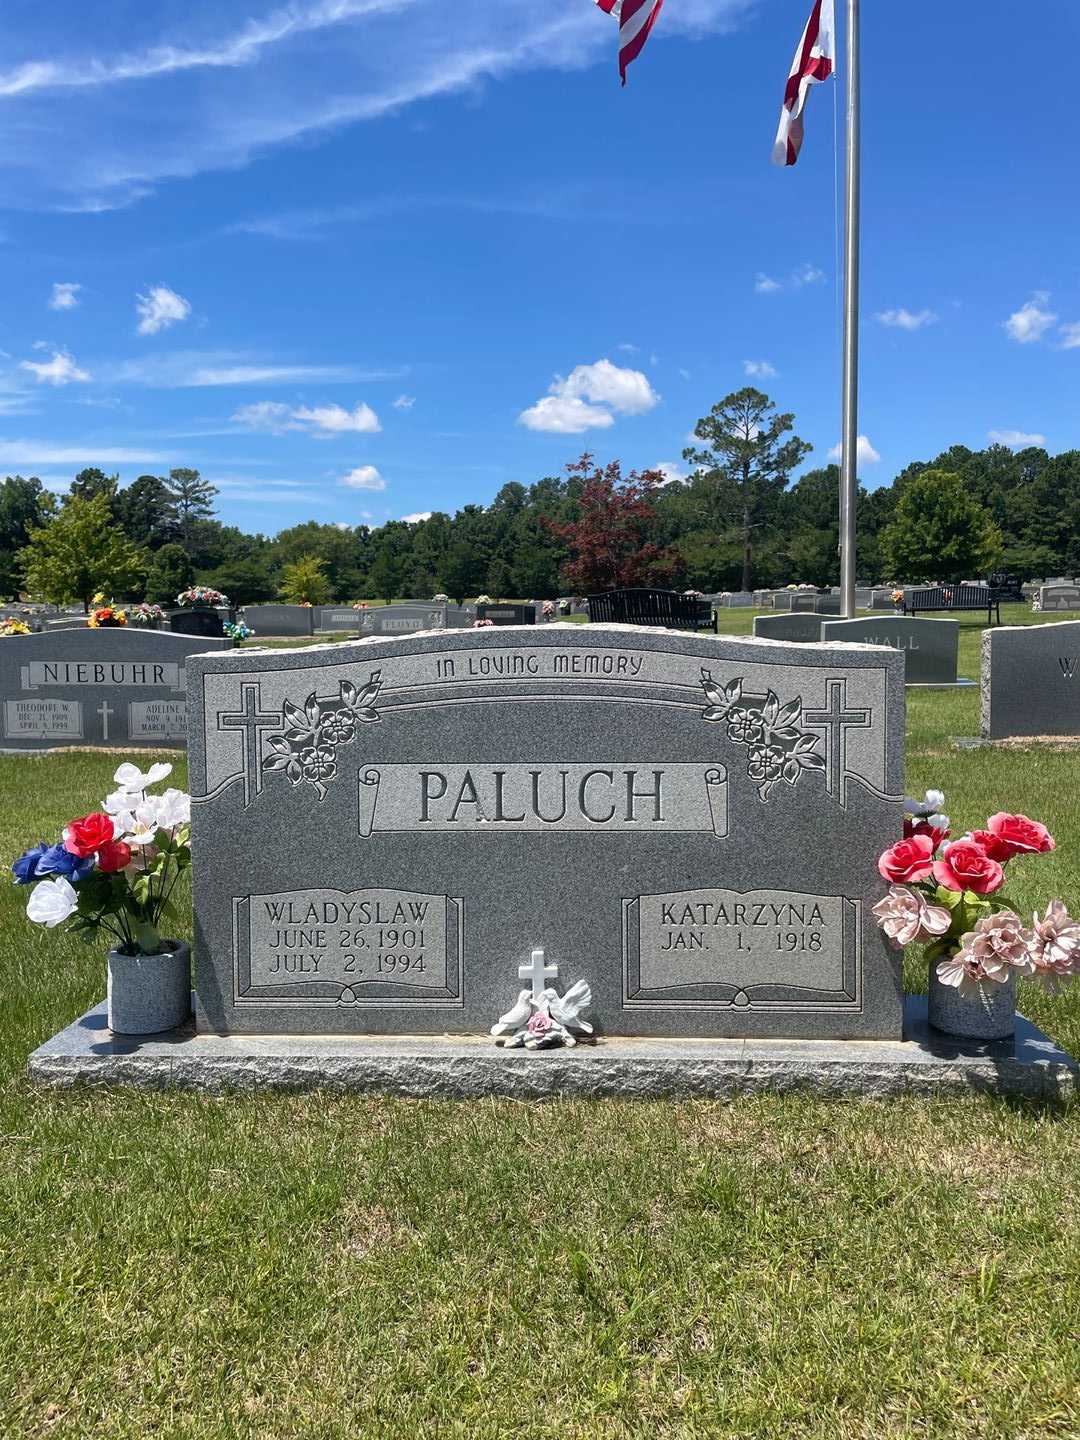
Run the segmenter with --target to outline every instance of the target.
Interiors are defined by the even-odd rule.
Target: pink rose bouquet
[[[1000,812],[990,817],[985,827],[952,841],[949,817],[942,813],[943,792],[930,790],[922,801],[905,799],[904,836],[879,857],[878,871],[889,884],[889,894],[872,907],[879,926],[897,950],[914,943],[926,945],[929,960],[937,960],[937,980],[969,995],[985,982],[1004,984],[1013,973],[1039,979],[1053,990],[1080,972],[1080,923],[1072,919],[1060,899],[1051,901],[1042,917],[1036,913],[1029,929],[1004,899],[1005,867],[1017,858],[1051,852],[1056,844],[1045,826],[1023,815]]]

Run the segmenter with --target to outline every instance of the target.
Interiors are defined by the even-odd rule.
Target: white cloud
[[[392,403],[394,408],[402,410],[408,410],[414,407],[416,397],[405,394],[400,394]]]
[[[352,489],[372,491],[382,491],[386,489],[386,482],[376,467],[372,465],[365,465],[355,468],[339,480],[338,484]]]
[[[938,316],[933,310],[925,309],[914,312],[902,307],[878,312],[874,318],[885,327],[901,329],[907,331],[914,331],[937,322]]]
[[[519,414],[519,422],[531,430],[575,435],[591,428],[610,428],[616,415],[635,415],[644,413],[655,407],[660,399],[643,372],[618,366],[606,358],[588,365],[579,365],[565,378],[557,376],[550,387],[550,394]]]
[[[314,407],[300,407],[293,411],[293,418],[299,427],[308,428],[319,438],[344,433],[377,433],[382,429],[377,415],[366,403],[360,402],[350,411],[337,404]]]
[[[68,464],[80,466],[91,464],[164,463],[172,459],[170,455],[157,451],[123,447],[100,446],[93,442],[83,445],[55,445],[49,441],[27,440],[0,441],[0,464],[19,466],[27,465]]]
[[[1057,316],[1045,308],[1049,301],[1049,293],[1045,291],[1036,291],[1029,300],[1018,310],[1012,313],[1003,324],[1008,336],[1018,343],[1025,344],[1039,341],[1045,333],[1057,320]]]
[[[812,264],[804,263],[793,272],[791,278],[792,287],[798,288],[806,285],[822,283],[826,279],[825,272]]]
[[[1061,325],[1060,331],[1064,338],[1062,342],[1062,349],[1069,349],[1080,348],[1080,322],[1069,322]]]
[[[198,40],[178,41],[174,7],[141,7],[137,28],[103,22],[85,6],[66,17],[62,46],[57,44],[50,7],[31,8],[20,31],[20,59],[0,76],[0,94],[19,99],[0,117],[0,140],[8,154],[19,152],[18,201],[85,212],[121,206],[150,193],[158,181],[248,165],[267,150],[391,114],[433,98],[475,92],[483,84],[531,71],[577,70],[611,54],[610,22],[587,6],[536,7],[530,0],[468,0],[452,9],[415,0],[278,0],[259,19],[214,23],[215,16],[238,13],[236,6],[196,7],[189,27]],[[655,46],[676,35],[708,35],[732,28],[748,11],[747,0],[687,0],[658,28]],[[148,117],[146,81],[168,76],[165,122]],[[103,48],[116,29],[139,38]]]
[[[520,423],[531,430],[559,434],[579,434],[591,428],[602,429],[610,428],[615,422],[610,411],[586,403],[578,398],[559,395],[544,397],[522,412],[518,418]]]
[[[640,352],[640,347],[631,342],[623,342],[614,347],[619,351],[628,355],[633,355]]]
[[[856,456],[857,465],[877,463],[882,458],[866,435],[861,434],[857,437]],[[838,442],[828,453],[828,460],[839,463],[841,456],[841,446]]]
[[[78,294],[82,287],[80,284],[72,282],[53,282],[52,291],[48,304],[48,308],[59,311],[74,309],[79,305]]]
[[[137,332],[141,335],[155,334],[172,325],[186,319],[191,313],[191,303],[164,284],[154,286],[145,294],[138,294],[136,298],[136,311],[139,317]]]
[[[763,294],[769,294],[778,292],[783,288],[781,283],[763,272],[758,272],[755,278],[754,289],[756,293]]]
[[[686,481],[689,477],[679,461],[671,461],[661,460],[654,463],[650,468],[655,471],[661,472],[664,478],[661,483],[665,485],[677,481]]]
[[[240,407],[230,418],[234,422],[250,429],[280,435],[290,431],[305,431],[319,440],[346,433],[377,433],[382,429],[377,415],[366,403],[360,401],[352,411],[337,404],[312,407],[293,407],[281,402],[264,400]]]
[[[230,418],[234,422],[252,430],[263,431],[274,434],[283,434],[294,426],[290,423],[293,409],[285,403],[266,400],[240,407]]]
[[[684,368],[679,368],[678,373],[684,381],[689,381],[691,378],[691,372]]]
[[[60,386],[74,381],[81,382],[89,381],[91,377],[88,372],[78,367],[71,355],[65,351],[56,351],[49,362],[20,361],[20,368],[34,375],[38,382]]]
[[[1046,445],[1046,437],[1038,433],[1028,433],[1013,429],[993,429],[988,432],[988,438],[992,443],[1002,445],[1012,449],[1021,449],[1029,447],[1041,447]]]
[[[743,367],[745,375],[752,378],[764,379],[773,378],[778,374],[777,370],[767,361],[744,360]]]
[[[433,512],[427,511],[425,512],[417,512],[402,516],[401,519],[404,523],[413,524],[420,523],[431,518]]]
[[[100,367],[99,379],[115,385],[132,384],[154,388],[226,387],[230,386],[324,382],[364,383],[401,378],[401,370],[362,370],[353,366],[309,364],[282,364],[265,361],[247,354],[230,351],[173,351],[126,360]]]

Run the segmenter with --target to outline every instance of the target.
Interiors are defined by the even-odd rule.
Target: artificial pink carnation
[[[910,944],[926,943],[945,934],[951,925],[951,914],[946,908],[929,904],[922,893],[903,886],[891,885],[889,894],[872,907],[878,923],[895,949],[901,949]]]
[[[1033,929],[1027,934],[1028,952],[1037,977],[1050,983],[1072,977],[1080,968],[1080,924],[1070,917],[1063,902],[1059,900],[1052,900],[1041,919],[1037,912],[1033,915]]]
[[[1018,916],[1011,911],[1001,911],[981,918],[973,930],[962,935],[959,950],[938,965],[937,976],[942,983],[954,986],[963,994],[971,993],[979,983],[987,981],[1004,984],[1013,971],[1023,974],[1031,974],[1035,968],[1029,952],[1028,940]]]

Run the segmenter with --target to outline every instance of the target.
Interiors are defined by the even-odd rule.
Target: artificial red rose
[[[947,828],[938,828],[930,825],[926,819],[914,819],[906,816],[903,823],[903,830],[904,838],[910,838],[916,835],[925,835],[931,838],[935,850],[949,835],[951,831]]]
[[[1014,851],[1000,840],[998,836],[987,830],[974,830],[965,838],[980,846],[989,857],[1002,865],[1013,857]]]
[[[124,869],[130,862],[132,855],[132,847],[124,841],[114,840],[108,842],[100,847],[97,854],[97,866],[100,871],[108,873]]]
[[[931,875],[934,844],[929,836],[919,834],[900,841],[882,854],[878,862],[879,872],[886,881],[893,884],[915,883]]]
[[[65,828],[63,838],[64,849],[77,856],[85,858],[92,855],[114,838],[114,824],[111,816],[100,812],[95,812],[79,819],[74,820]]]
[[[970,891],[978,895],[987,895],[999,889],[1004,881],[1004,873],[1000,863],[986,854],[981,845],[970,839],[963,839],[946,846],[940,859],[933,863],[933,876],[940,886],[957,891]]]
[[[987,829],[997,839],[999,846],[1005,848],[1008,853],[1004,858],[1011,858],[1017,854],[1045,853],[1055,850],[1055,841],[1044,825],[1021,814],[1016,815],[1000,812],[988,818]]]

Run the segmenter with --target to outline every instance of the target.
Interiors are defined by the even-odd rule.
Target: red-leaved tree
[[[565,467],[572,480],[581,482],[578,519],[568,523],[543,522],[567,544],[571,554],[561,569],[564,582],[573,593],[582,595],[614,589],[667,583],[682,567],[682,559],[673,547],[662,548],[650,537],[656,533],[657,517],[651,498],[664,476],[658,471],[633,472],[624,480],[618,459],[598,468],[590,452]]]

